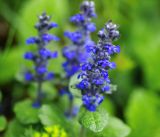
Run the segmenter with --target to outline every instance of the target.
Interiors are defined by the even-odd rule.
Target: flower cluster
[[[87,51],[90,53],[90,58],[84,63],[83,63],[81,68],[82,70],[78,77],[82,80],[75,86],[82,91],[82,100],[85,107],[90,111],[96,111],[97,106],[99,106],[104,99],[104,94],[112,92],[111,91],[111,86],[108,72],[110,68],[111,69],[115,69],[116,65],[115,63],[110,61],[111,59],[111,55],[115,53],[119,53],[120,51],[120,46],[116,46],[111,43],[119,38],[119,34],[118,27],[117,25],[112,23],[112,21],[109,21],[102,30],[100,30],[98,34],[99,40],[98,44],[91,44],[86,46]]]
[[[47,70],[48,62],[49,59],[52,59],[57,57],[58,55],[57,51],[55,51],[53,52],[46,48],[46,47],[50,41],[58,41],[59,39],[57,36],[53,35],[47,33],[49,30],[58,26],[56,23],[52,22],[50,22],[51,17],[46,15],[46,13],[43,13],[43,14],[39,16],[39,21],[35,26],[38,32],[38,36],[36,37],[31,37],[26,40],[26,45],[35,44],[37,45],[37,49],[35,53],[31,52],[27,52],[23,55],[26,60],[30,60],[34,62],[34,69],[35,73],[28,71],[25,74],[25,79],[28,81],[36,81],[38,84],[38,93],[41,93],[41,89],[42,83],[43,82],[47,80],[52,80],[54,77],[54,73]],[[40,97],[40,94],[39,95]]]
[[[91,18],[96,17],[94,3],[93,1],[85,1],[81,4],[80,9],[80,13],[75,15],[70,18],[70,21],[75,24],[78,28],[75,32],[65,32],[64,35],[72,41],[72,45],[64,47],[62,53],[63,51],[63,55],[66,59],[66,62],[63,63],[63,67],[66,73],[66,77],[69,78],[73,75],[80,69],[80,65],[81,63],[86,61],[88,55],[85,50],[84,45],[86,45],[89,43],[94,43],[91,41],[90,34],[90,33],[95,31],[96,29],[95,24],[91,22]]]
[[[34,137],[67,137],[68,136],[64,129],[62,128],[58,125],[52,125],[54,126],[49,126],[44,128],[44,132],[38,132],[36,131],[33,136]]]

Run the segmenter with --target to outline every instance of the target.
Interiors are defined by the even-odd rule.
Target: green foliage
[[[47,2],[44,0],[39,0],[37,1],[33,0],[29,0],[31,1],[27,1],[27,2],[21,10],[20,22],[18,22],[18,29],[23,42],[25,41],[26,37],[37,34],[36,33],[36,32],[33,28],[34,25],[37,20],[36,16],[40,14],[44,11],[53,16],[52,20],[53,20],[59,24],[59,26],[63,26],[66,22],[64,21],[69,19],[64,18],[67,16],[68,12],[68,2],[65,0],[63,0],[63,4],[62,5],[62,0],[57,0],[59,1],[53,0],[48,0]],[[57,29],[60,30],[61,30],[61,28]]]
[[[107,126],[104,128],[102,132],[96,134],[92,132],[88,132],[87,134],[88,136],[97,137],[126,137],[128,136],[130,132],[130,128],[119,119],[114,117],[109,117],[109,121]]]
[[[79,121],[81,125],[90,130],[94,132],[100,132],[107,126],[108,122],[108,114],[104,109],[98,108],[97,111],[93,112],[88,111],[85,107],[81,107],[79,114]]]
[[[4,116],[0,116],[0,131],[2,131],[6,128],[7,124],[6,118]]]
[[[33,137],[34,131],[32,127],[28,128],[24,131],[24,133],[23,137]]]
[[[19,121],[20,122],[23,124],[33,124],[39,122],[38,114],[39,110],[40,109],[34,108],[32,106],[32,101],[28,99],[29,100],[25,100],[18,103],[14,106],[14,110],[16,117]]]
[[[78,73],[77,73],[70,78],[69,86],[69,90],[72,94],[74,97],[79,97],[80,99],[81,95],[81,89],[80,91],[77,87],[76,89],[76,84],[78,84],[81,80],[76,77],[78,77]]]
[[[1,85],[8,82],[9,81],[14,78],[15,74],[19,71],[21,62],[24,59],[20,57],[22,57],[22,50],[21,50],[17,48],[17,49],[10,50],[10,52],[6,54],[4,53],[5,54],[0,54],[0,64],[1,68],[0,81],[0,85]]]
[[[105,137],[124,137],[128,136],[130,132],[130,128],[126,125],[119,119],[114,117],[110,117],[109,119],[109,123],[107,127],[103,130],[102,135]]]
[[[25,126],[21,125],[18,120],[15,119],[9,123],[7,130],[5,134],[5,137],[20,137],[24,134]]]
[[[43,105],[40,109],[39,116],[41,123],[46,126],[50,126],[55,124],[59,124],[63,125],[65,122],[66,121],[64,116],[60,110],[59,109],[59,108],[53,105]]]
[[[130,126],[132,129],[132,131],[129,137],[139,137],[137,136],[144,137],[157,137],[160,127],[159,116],[160,118],[160,112],[158,108],[160,108],[160,106],[159,97],[158,97],[152,93],[150,93],[146,90],[140,89],[138,89],[134,91],[130,98],[130,99],[129,103],[127,107],[126,114],[127,121]]]

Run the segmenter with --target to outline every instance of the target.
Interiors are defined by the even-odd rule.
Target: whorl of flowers
[[[120,51],[120,46],[116,46],[111,43],[119,38],[119,34],[118,27],[117,25],[112,23],[112,21],[109,21],[102,30],[100,30],[98,34],[99,40],[98,44],[97,45],[93,44],[88,45],[86,48],[89,53],[90,53],[90,57],[87,62],[84,63],[81,68],[82,70],[78,77],[82,80],[76,85],[78,89],[80,89],[82,93],[82,97],[83,105],[90,111],[96,111],[96,108],[101,104],[104,99],[104,95],[111,92],[111,88],[110,81],[108,73],[109,69],[113,69],[117,66],[116,65],[115,63],[110,61],[111,57],[112,54],[121,52]]]
[[[93,43],[90,38],[90,33],[95,31],[96,29],[95,24],[91,22],[91,18],[95,17],[96,16],[95,11],[94,2],[92,1],[85,1],[81,4],[80,9],[80,13],[75,15],[70,18],[70,21],[74,23],[78,28],[75,32],[65,32],[64,35],[72,41],[72,44],[69,46],[64,47],[62,53],[63,51],[63,55],[66,59],[66,62],[63,63],[63,67],[66,73],[66,77],[70,78],[73,75],[80,69],[80,64],[85,61],[86,61],[88,53],[87,55],[84,45],[86,45],[89,43]]]
[[[34,65],[33,70],[34,68],[34,73],[30,71],[27,71],[25,74],[25,79],[28,81],[36,81],[38,84],[38,93],[41,93],[41,90],[42,82],[49,80],[51,80],[54,78],[54,74],[53,72],[49,72],[47,68],[49,59],[56,58],[58,55],[57,51],[55,51],[53,52],[46,48],[46,47],[50,41],[57,41],[60,39],[56,36],[51,34],[48,34],[48,31],[54,28],[59,26],[55,23],[54,22],[50,22],[51,17],[47,15],[45,14],[47,13],[43,13],[43,14],[39,16],[39,21],[35,26],[38,32],[38,36],[28,38],[26,41],[27,46],[28,45],[35,44],[37,45],[37,49],[36,52],[27,52],[24,54],[24,58],[27,60],[29,60],[33,61]]]

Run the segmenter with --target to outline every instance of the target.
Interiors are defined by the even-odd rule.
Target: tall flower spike
[[[86,62],[82,64],[81,71],[81,72],[78,77],[82,79],[76,86],[77,86],[77,88],[81,90],[82,96],[83,105],[90,111],[96,111],[96,108],[102,103],[104,99],[104,95],[108,93],[108,94],[111,93],[111,86],[108,72],[110,68],[111,69],[114,69],[116,66],[116,64],[110,60],[112,54],[121,52],[120,51],[120,46],[116,46],[111,43],[119,38],[119,34],[118,27],[117,25],[112,23],[112,21],[108,21],[103,29],[98,32],[99,41],[97,45],[93,45],[95,44],[89,46],[88,51],[90,54],[90,58]]]
[[[95,17],[96,16],[95,11],[94,2],[92,1],[83,1],[80,7],[80,13],[75,15],[70,18],[70,21],[75,24],[78,28],[75,32],[65,32],[64,35],[72,41],[72,44],[69,46],[64,47],[62,53],[63,51],[63,55],[66,59],[66,62],[64,62],[63,67],[66,73],[66,76],[69,78],[77,72],[80,68],[80,64],[85,61],[86,61],[88,55],[86,52],[85,46],[90,45],[91,42],[93,45],[93,42],[90,37],[90,33],[95,31],[96,29],[96,28],[95,24],[91,22],[91,18]]]
[[[64,47],[62,51],[63,55],[66,59],[67,60],[63,63],[63,67],[66,75],[65,79],[69,82],[70,77],[80,70],[80,65],[83,61],[84,63],[88,57],[88,53],[86,51],[86,46],[95,43],[91,40],[90,35],[90,33],[94,32],[96,29],[96,28],[95,24],[91,22],[91,19],[96,16],[95,11],[94,3],[95,2],[91,1],[84,0],[81,5],[80,8],[80,13],[77,14],[71,17],[70,20],[77,28],[78,29],[74,32],[65,32],[64,34],[67,38],[71,40],[71,45],[69,46]],[[64,90],[65,91],[65,95],[66,93],[72,103],[73,99],[72,95],[69,91],[68,87],[67,86],[63,88],[60,93],[64,94]],[[68,110],[72,110],[72,107],[71,109]],[[71,106],[73,106],[72,104]],[[74,108],[73,109],[74,111]]]
[[[58,55],[59,54],[55,51],[53,52],[46,48],[46,47],[50,41],[58,41],[59,39],[57,36],[49,34],[48,33],[49,30],[58,26],[56,23],[52,22],[50,22],[51,17],[47,15],[45,14],[47,13],[41,13],[43,14],[39,16],[39,21],[35,26],[38,32],[38,36],[36,37],[31,37],[26,40],[26,45],[35,44],[37,45],[37,52],[33,53],[34,52],[27,52],[24,54],[24,58],[27,60],[29,60],[33,61],[34,65],[34,73],[30,71],[28,71],[25,73],[25,77],[26,81],[35,81],[38,85],[38,90],[37,99],[35,103],[32,105],[35,107],[39,107],[40,105],[41,98],[42,94],[42,85],[44,81],[52,80],[54,78],[54,74],[53,72],[49,72],[47,68],[48,64],[48,60],[52,58],[56,58]]]

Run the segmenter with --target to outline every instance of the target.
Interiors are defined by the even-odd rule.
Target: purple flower
[[[81,32],[77,31],[75,32],[65,32],[64,35],[65,36],[75,43],[78,43],[79,41],[82,37],[82,36]]]
[[[83,14],[77,14],[73,16],[70,18],[71,23],[72,22],[78,24],[83,23],[85,20],[85,18]]]
[[[114,62],[112,62],[108,64],[110,65],[108,66],[112,69],[115,69],[116,68],[116,64]]]
[[[58,27],[58,24],[53,22],[51,22],[48,27],[48,29],[52,29],[53,28]]]
[[[43,33],[42,38],[44,42],[49,42],[53,40],[54,41],[59,41],[59,38],[57,36],[49,34],[44,34]]]
[[[40,53],[41,57],[47,58],[50,57],[51,53],[50,50],[48,50],[44,48],[39,50],[39,55]]]
[[[58,56],[58,52],[56,50],[54,53],[53,51],[50,55],[51,58],[57,58]]]
[[[35,37],[31,37],[27,39],[26,42],[27,45],[32,44],[34,44],[39,40]]]
[[[90,33],[95,31],[96,29],[95,25],[91,21],[92,18],[96,16],[95,11],[94,2],[85,0],[87,1],[82,2],[81,6],[80,7],[80,13],[77,14],[71,17],[70,20],[72,22],[77,26],[77,30],[74,32],[70,32],[66,31],[64,34],[64,36],[71,40],[72,44],[70,44],[71,46],[64,47],[63,51],[62,49],[63,55],[66,59],[66,64],[68,65],[63,65],[64,70],[65,70],[67,78],[69,78],[73,75],[80,70],[80,64],[81,64],[86,61],[89,55],[89,53],[87,52],[95,51],[94,46],[95,45],[93,41],[92,41],[90,37]]]
[[[119,53],[120,51],[120,46],[115,46],[111,43],[119,38],[119,32],[117,29],[117,25],[113,24],[110,20],[105,26],[106,27],[98,32],[99,41],[97,45],[90,43],[86,46],[87,51],[89,52],[91,56],[90,57],[87,61],[82,64],[81,71],[78,77],[80,79],[81,77],[81,81],[77,84],[77,88],[81,89],[83,105],[90,111],[96,111],[96,108],[103,102],[104,98],[104,94],[107,93],[109,94],[111,92],[110,81],[108,72],[111,68],[112,69],[116,68],[116,64],[113,62],[111,62],[111,55],[114,53]],[[114,32],[115,34],[112,33]]]
[[[50,34],[47,33],[49,30],[58,26],[56,23],[52,22],[50,22],[51,17],[47,15],[45,14],[47,13],[41,13],[43,14],[39,16],[39,20],[37,24],[36,22],[35,28],[36,28],[38,32],[38,36],[36,37],[31,37],[26,40],[26,43],[29,44],[36,44],[37,46],[37,51],[34,53],[30,52],[26,52],[24,55],[24,58],[30,60],[32,60],[34,65],[34,74],[27,72],[25,74],[25,78],[27,81],[31,81],[31,80],[36,82],[38,86],[39,87],[37,92],[38,92],[36,101],[35,102],[32,106],[36,108],[39,107],[41,103],[42,94],[42,85],[44,81],[52,80],[54,77],[54,73],[50,72],[48,72],[48,60],[52,58],[56,58],[58,55],[57,51],[51,51],[48,49],[46,47],[50,41],[55,40],[53,41],[58,41],[59,39],[57,36]]]
[[[47,72],[47,68],[44,66],[39,66],[35,68],[37,73],[37,74],[41,75]]]
[[[25,79],[26,81],[30,81],[33,80],[34,77],[33,77],[32,73],[28,72],[26,72],[25,75]]]
[[[102,86],[102,91],[105,92],[110,91],[110,87],[111,86],[107,85],[103,87]]]
[[[24,54],[24,58],[27,60],[33,60],[34,58],[34,54],[31,52],[27,52]]]
[[[48,72],[45,79],[48,80],[52,80],[54,77],[54,73],[53,72],[49,72],[49,74]]]
[[[96,27],[94,23],[90,23],[86,25],[86,29],[91,32],[94,32],[96,29]]]

